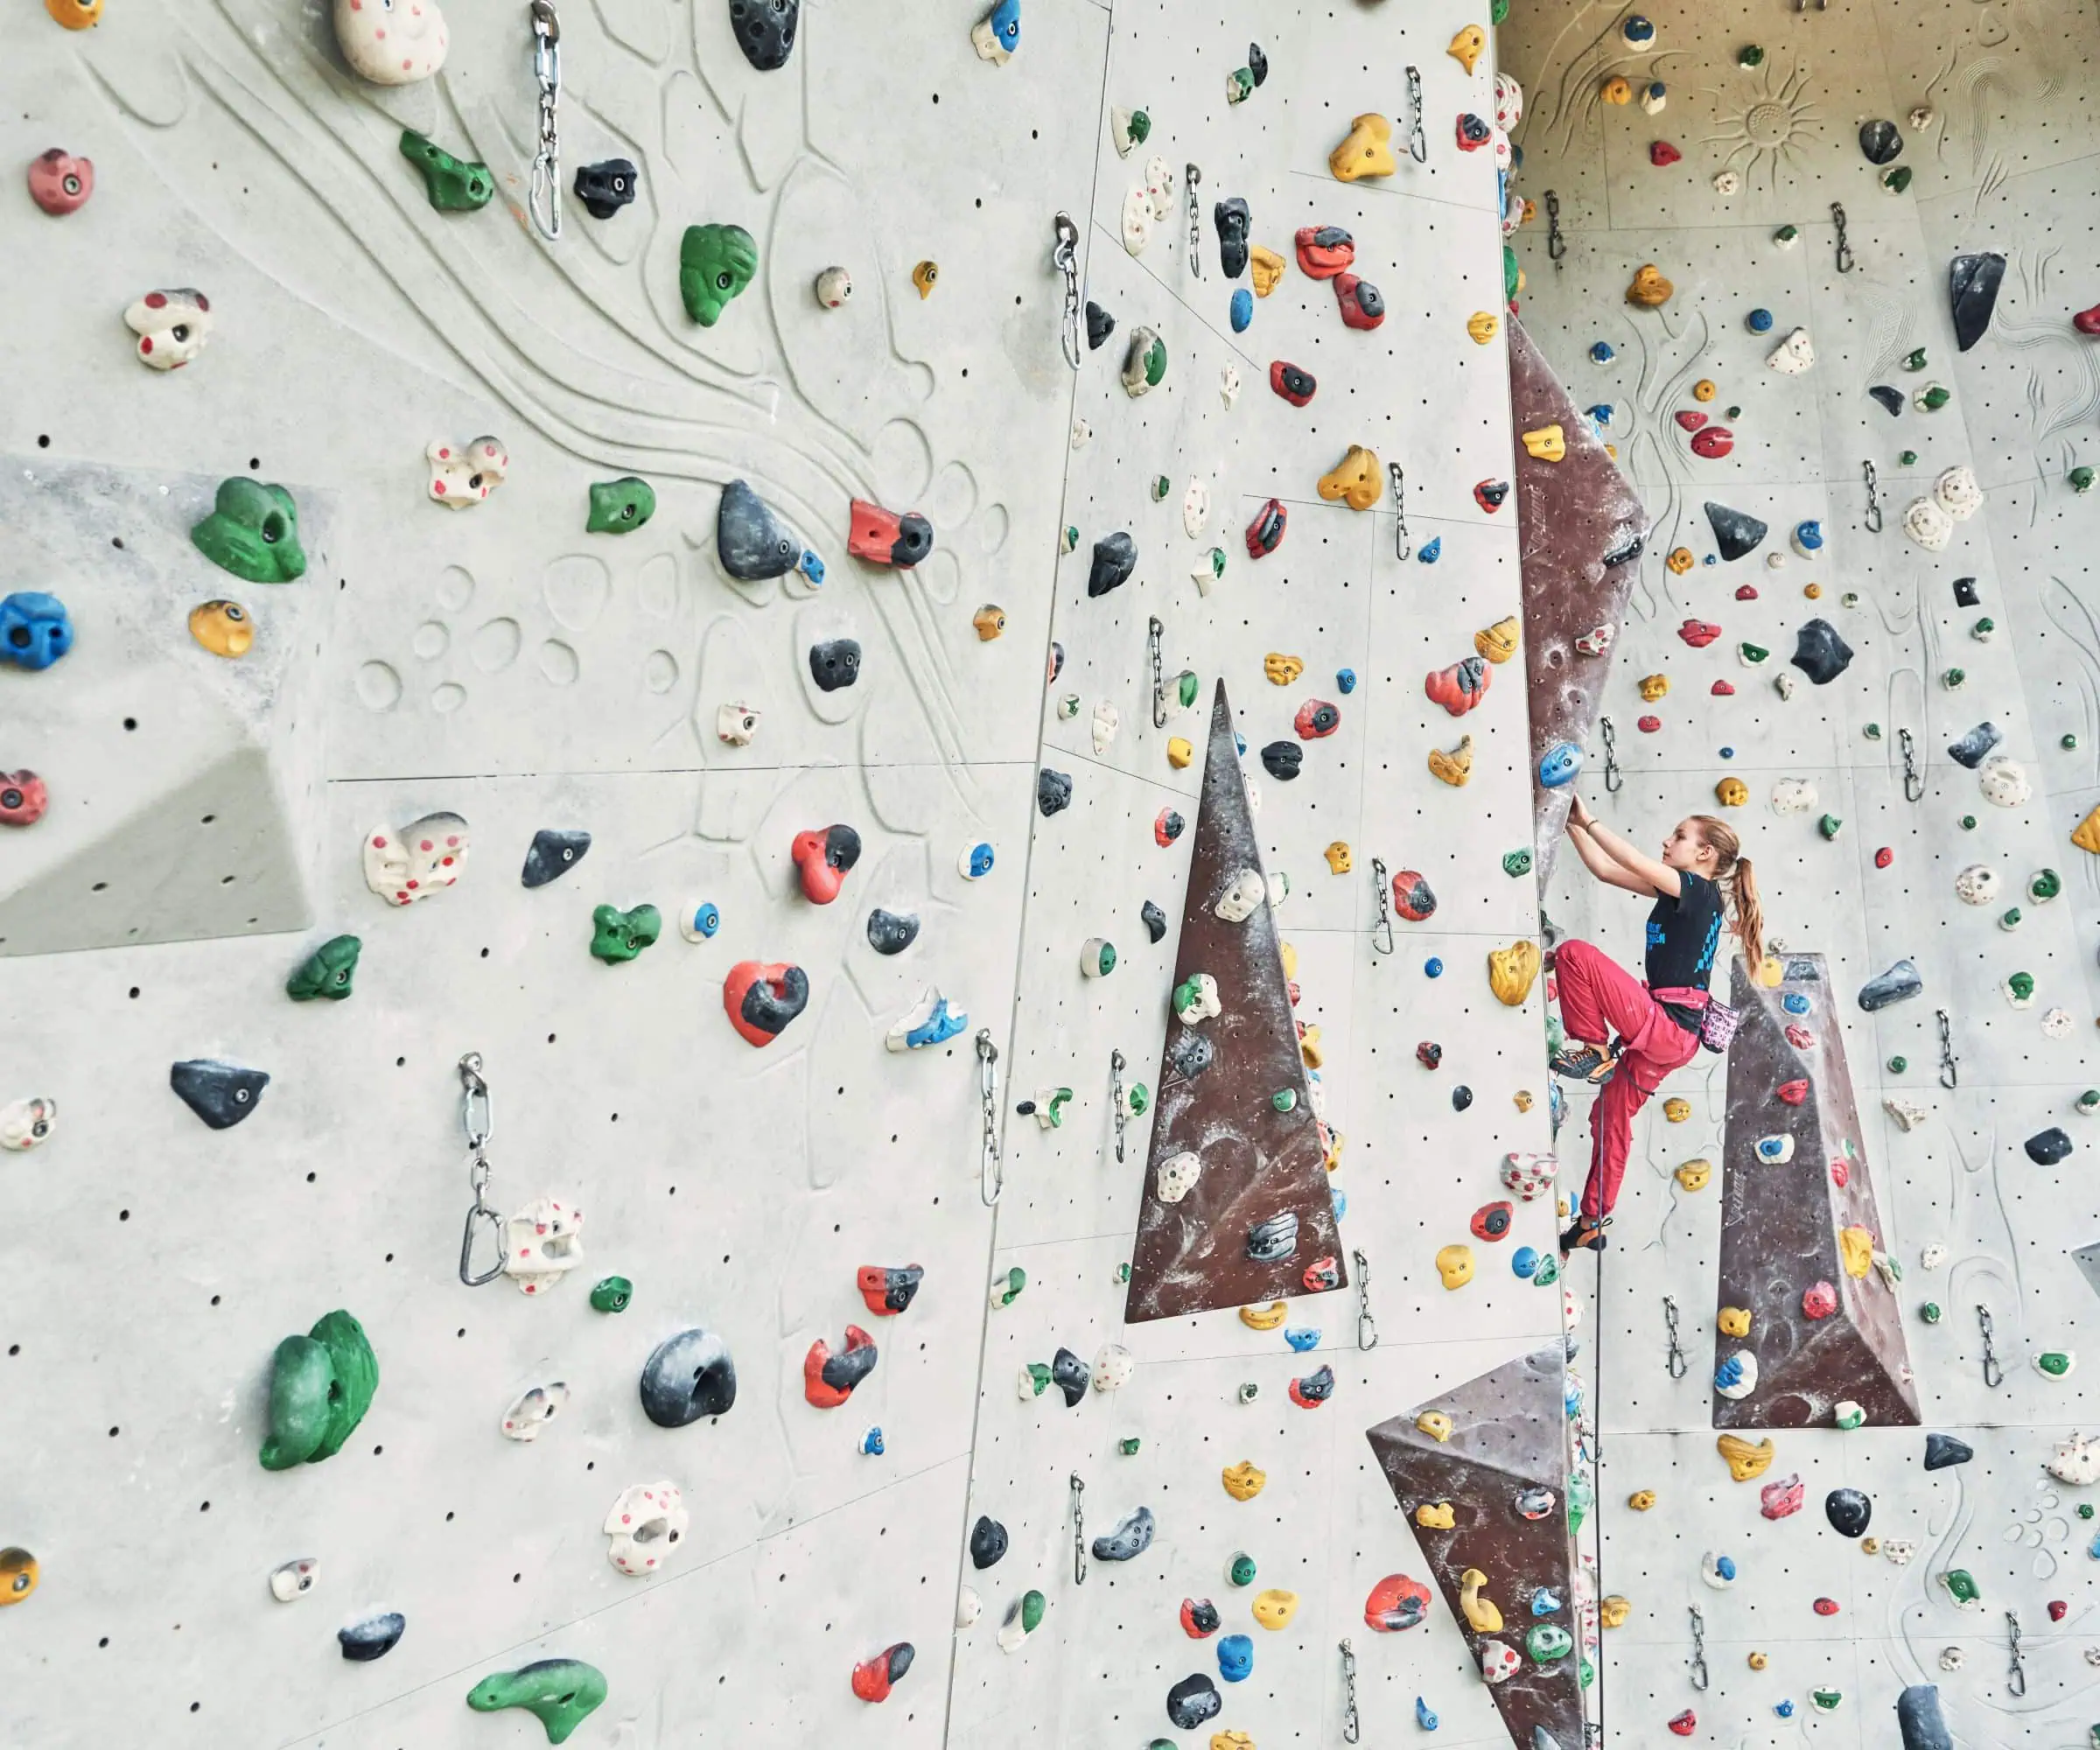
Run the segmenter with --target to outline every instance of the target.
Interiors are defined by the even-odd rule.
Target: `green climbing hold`
[[[2095,484],[2096,473],[2093,466],[2082,465],[2071,469],[2067,477],[2067,482],[2075,493],[2081,494],[2090,492]]]
[[[1762,65],[1765,59],[1765,52],[1760,45],[1751,44],[1742,46],[1737,52],[1737,65],[1743,69],[1753,69]]]
[[[1175,696],[1181,710],[1190,710],[1195,705],[1200,688],[1198,677],[1192,670],[1183,670],[1174,682]]]
[[[1536,1624],[1530,1629],[1526,1636],[1526,1649],[1531,1660],[1541,1664],[1550,1663],[1563,1657],[1572,1649],[1572,1638],[1569,1631],[1557,1624]]]
[[[1913,179],[1913,170],[1908,165],[1896,165],[1884,171],[1880,179],[1885,190],[1893,193],[1900,194],[1908,190]]]
[[[1578,1660],[1578,1672],[1580,1686],[1586,1690],[1593,1686],[1597,1670],[1591,1659],[1585,1656]]]
[[[1039,1362],[1025,1363],[1024,1382],[1029,1389],[1024,1395],[1024,1402],[1028,1396],[1040,1396],[1049,1385],[1051,1379],[1049,1364]]]
[[[654,490],[647,482],[631,476],[614,480],[593,484],[589,487],[590,508],[585,531],[625,534],[648,523],[657,506]]]
[[[1941,1322],[1943,1314],[1942,1306],[1937,1302],[1927,1301],[1921,1308],[1921,1316],[1924,1323],[1930,1325],[1936,1325]]]
[[[199,550],[220,567],[245,580],[261,584],[289,583],[303,575],[307,564],[298,539],[297,507],[290,493],[280,486],[235,476],[221,481],[216,491],[214,510],[192,528],[191,539]]]
[[[1128,1261],[1118,1263],[1114,1279],[1118,1285],[1125,1285],[1130,1282],[1131,1275],[1131,1267]]]
[[[2035,1364],[2038,1369],[2049,1377],[2061,1379],[2068,1376],[2075,1366],[2075,1359],[2068,1352],[2046,1351],[2036,1356]]]
[[[1918,400],[1922,410],[1935,411],[1941,410],[1951,401],[1951,391],[1942,385],[1934,384],[1922,392]]]
[[[1506,21],[1508,15],[1510,0],[1490,0],[1490,23],[1494,25],[1499,25]]]
[[[1568,1480],[1566,1501],[1570,1536],[1578,1536],[1587,1513],[1594,1503],[1594,1488],[1586,1475],[1578,1472],[1571,1475]]]
[[[1298,1102],[1298,1096],[1294,1088],[1286,1088],[1272,1093],[1270,1099],[1273,1109],[1279,1112],[1287,1113],[1295,1110]]]
[[[1952,667],[1942,672],[1942,683],[1949,690],[1959,690],[1965,685],[1967,678],[1965,670],[1959,667]]]
[[[1557,1258],[1549,1252],[1541,1261],[1534,1271],[1530,1280],[1534,1286],[1550,1286],[1558,1280],[1560,1266]]]
[[[1834,1712],[1839,1705],[1843,1698],[1841,1691],[1835,1690],[1817,1689],[1810,1691],[1811,1701],[1818,1711],[1825,1712]]]
[[[710,224],[687,228],[681,243],[679,283],[682,300],[690,317],[703,326],[713,326],[728,303],[747,288],[758,267],[758,252],[752,235],[739,225]]]
[[[458,159],[414,130],[403,130],[398,149],[422,173],[430,206],[441,212],[475,211],[487,205],[494,194],[494,178],[486,164]]]
[[[1978,642],[1990,641],[1994,636],[1997,629],[1994,620],[1987,616],[1979,618],[1970,627],[1970,636]]]
[[[1774,240],[1783,247],[1791,245],[1797,242],[1800,234],[1798,227],[1791,224],[1782,226],[1774,234]]]
[[[1866,738],[1877,741],[1881,739],[1883,733],[1881,726],[1876,722],[1870,722],[1864,726],[1863,734]]]
[[[1771,654],[1769,648],[1746,640],[1739,645],[1739,656],[1746,665],[1753,666],[1760,665],[1768,661]]]
[[[1150,1109],[1150,1092],[1144,1083],[1133,1082],[1130,1087],[1127,1096],[1128,1107],[1132,1115],[1141,1116]]]
[[[1025,1289],[1027,1275],[1022,1267],[1015,1266],[995,1277],[990,1292],[990,1303],[994,1308],[1009,1307]]]
[[[607,1276],[595,1284],[590,1294],[590,1304],[595,1310],[606,1313],[620,1313],[632,1303],[633,1285],[630,1280],[622,1276]]]
[[[2091,1502],[2080,1502],[2076,1510],[2080,1518],[2090,1521],[2095,1517],[2096,1508]]]
[[[1120,1452],[1124,1456],[1136,1456],[1139,1452],[1141,1442],[1138,1437],[1126,1437],[1119,1440],[1118,1446]]]
[[[1834,841],[1839,835],[1843,823],[1841,817],[1828,813],[1821,816],[1819,822],[1819,830],[1826,841]]]
[[[275,1351],[270,1402],[270,1432],[260,1447],[259,1460],[264,1469],[277,1471],[331,1458],[353,1432],[368,1408],[379,1381],[375,1355],[358,1320],[340,1308],[318,1320],[306,1336],[284,1338]]]
[[[1504,301],[1512,300],[1516,297],[1522,276],[1514,248],[1506,242],[1503,248]]]
[[[1922,371],[1928,365],[1927,349],[1922,346],[1909,353],[1903,361],[1904,368],[1912,372]]]
[[[1505,852],[1501,860],[1503,871],[1508,877],[1517,878],[1530,874],[1534,864],[1533,852],[1529,847]]]
[[[2010,930],[2017,928],[2023,920],[2023,914],[2018,906],[2008,909],[2001,914],[1998,922],[2001,928]]]
[[[476,1712],[489,1712],[514,1707],[528,1710],[538,1718],[550,1744],[562,1744],[607,1698],[607,1682],[602,1671],[584,1662],[568,1659],[539,1661],[514,1671],[491,1675],[476,1685],[467,1696],[467,1704]]]
[[[656,942],[662,931],[662,915],[653,904],[641,904],[625,913],[608,904],[597,906],[592,915],[594,928],[589,951],[607,964],[633,961],[642,950]]]
[[[1252,1558],[1243,1552],[1237,1552],[1228,1565],[1228,1577],[1233,1586],[1242,1587],[1251,1586],[1256,1575],[1256,1563]]]
[[[1171,481],[1166,474],[1155,477],[1152,486],[1152,497],[1155,502],[1164,500],[1171,490]]]
[[[1972,815],[1964,815],[1959,818],[1958,823],[1964,831],[1974,831],[1978,825],[1978,818]]]
[[[1919,460],[1919,453],[1912,450],[1904,450],[1899,453],[1898,459],[1900,465],[1905,467],[1915,466]]]
[[[1908,1068],[1907,1057],[1899,1054],[1891,1057],[1887,1061],[1887,1068],[1891,1073],[1900,1074],[1905,1073]]]
[[[1939,1577],[1954,1603],[1964,1607],[1981,1605],[1981,1589],[1968,1571],[1959,1568],[1943,1572]]]
[[[360,937],[343,934],[328,941],[312,952],[288,978],[285,988],[290,999],[302,1002],[319,998],[340,1001],[352,995],[353,980],[361,948]]]
[[[2079,746],[2077,736],[2072,732],[2067,732],[2060,738],[2060,747],[2066,751],[2074,751]]]

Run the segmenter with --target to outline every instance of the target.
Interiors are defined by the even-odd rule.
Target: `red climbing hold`
[[[1292,1380],[1289,1388],[1289,1396],[1299,1407],[1310,1410],[1320,1407],[1332,1396],[1336,1378],[1331,1367],[1323,1366],[1312,1374]]]
[[[1816,1614],[1822,1616],[1833,1616],[1839,1613],[1839,1606],[1836,1600],[1828,1597],[1819,1597],[1813,1601],[1813,1608]]]
[[[868,1332],[850,1324],[845,1327],[845,1349],[835,1355],[822,1337],[812,1343],[804,1362],[804,1398],[819,1410],[836,1408],[847,1402],[856,1386],[872,1372],[878,1358],[876,1347]]]
[[[1506,501],[1509,492],[1508,481],[1490,479],[1479,481],[1473,489],[1473,495],[1483,511],[1492,514],[1500,509]]]
[[[1636,726],[1642,732],[1653,734],[1659,732],[1662,726],[1662,720],[1659,717],[1652,715],[1644,715],[1637,719]]]
[[[1669,1729],[1675,1734],[1683,1737],[1689,1737],[1696,1728],[1698,1723],[1695,1712],[1688,1709],[1671,1718],[1668,1723]]]
[[[1337,226],[1300,228],[1295,234],[1296,254],[1301,271],[1314,279],[1332,278],[1351,266],[1355,256],[1352,234]]]
[[[1443,1055],[1443,1049],[1440,1044],[1434,1041],[1426,1040],[1418,1042],[1415,1054],[1419,1063],[1427,1069],[1435,1070],[1440,1067]]]
[[[808,979],[802,968],[788,963],[763,963],[747,961],[735,964],[723,981],[724,1008],[732,1024],[747,1042],[757,1047],[768,1046],[802,1011],[808,998]]]
[[[2063,1600],[2052,1600],[2048,1602],[2047,1608],[2050,1620],[2058,1621],[2062,1620],[2068,1613],[2068,1603]]]
[[[899,1642],[855,1667],[851,1681],[852,1691],[864,1701],[878,1704],[887,1698],[893,1684],[903,1678],[913,1662],[914,1649],[911,1642]]]
[[[1245,543],[1250,557],[1257,558],[1273,552],[1284,538],[1287,524],[1287,510],[1278,499],[1270,497],[1259,509],[1245,530]]]
[[[1688,618],[1679,627],[1679,636],[1687,645],[1695,648],[1704,648],[1716,640],[1721,634],[1722,629],[1718,625]]]
[[[1656,167],[1667,167],[1678,162],[1682,156],[1681,151],[1670,142],[1659,139],[1651,143],[1649,152],[1651,164]]]
[[[934,544],[934,532],[926,519],[915,513],[897,514],[856,498],[851,501],[848,549],[852,556],[880,565],[910,569],[928,556]]]
[[[1791,1106],[1800,1106],[1804,1102],[1810,1086],[1807,1079],[1796,1079],[1782,1084],[1776,1091],[1780,1100]]]
[[[1758,599],[1760,593],[1754,584],[1745,584],[1739,586],[1735,593],[1735,598],[1740,601],[1749,601]]]
[[[1816,1037],[1810,1030],[1796,1024],[1788,1024],[1784,1029],[1784,1034],[1789,1045],[1799,1050],[1806,1050],[1813,1047]]]
[[[2100,335],[2100,304],[2076,314],[2072,318],[2075,328],[2080,332],[2090,335]]]
[[[1802,1311],[1805,1317],[1812,1320],[1819,1320],[1832,1315],[1838,1308],[1838,1292],[1830,1282],[1818,1280],[1804,1291],[1802,1299]]]
[[[1425,678],[1425,692],[1431,700],[1444,706],[1452,717],[1464,716],[1481,701],[1492,681],[1493,668],[1481,658],[1474,656],[1428,674]]]
[[[1435,913],[1438,902],[1424,877],[1418,872],[1404,869],[1393,876],[1392,886],[1394,906],[1402,917],[1410,921],[1424,921]]]
[[[1308,1292],[1315,1293],[1332,1291],[1339,1287],[1340,1280],[1338,1262],[1334,1256],[1327,1256],[1319,1258],[1303,1272],[1302,1280]]]
[[[791,855],[801,872],[801,884],[805,895],[812,904],[829,905],[838,896],[846,873],[855,866],[862,851],[858,833],[849,825],[836,824],[822,830],[808,830],[797,834],[791,844]]]
[[[1830,1164],[1830,1175],[1834,1186],[1840,1190],[1845,1188],[1849,1182],[1849,1166],[1843,1158],[1833,1158]]]
[[[1734,696],[1737,690],[1733,683],[1725,679],[1717,679],[1712,684],[1710,690],[1712,696],[1720,697]]]
[[[1184,817],[1175,809],[1163,808],[1155,818],[1154,833],[1156,842],[1162,849],[1170,846],[1179,838],[1185,828]]]
[[[859,1267],[856,1284],[870,1312],[881,1317],[893,1316],[909,1308],[924,1275],[923,1267],[914,1264],[900,1268],[870,1265]]]
[[[1695,410],[1680,410],[1673,416],[1676,424],[1688,433],[1697,432],[1708,423],[1708,416],[1702,411]]]
[[[1760,1514],[1769,1521],[1777,1521],[1789,1516],[1801,1510],[1805,1500],[1805,1488],[1797,1474],[1764,1485],[1760,1491]]]
[[[1396,1573],[1386,1576],[1376,1584],[1367,1597],[1363,1617],[1368,1626],[1376,1633],[1403,1632],[1423,1622],[1432,1602],[1427,1586],[1406,1575]]]
[[[1514,1208],[1508,1200],[1501,1200],[1480,1207],[1470,1218],[1470,1229],[1475,1237],[1489,1242],[1498,1242],[1507,1236],[1510,1229]]]
[[[1294,406],[1302,408],[1309,403],[1317,391],[1317,382],[1312,374],[1289,362],[1279,360],[1271,362],[1268,379],[1273,392]]]
[[[1189,1638],[1202,1640],[1215,1633],[1221,1625],[1221,1615],[1210,1600],[1197,1600],[1184,1598],[1179,1614],[1181,1626]]]
[[[1733,443],[1732,433],[1727,427],[1714,425],[1700,430],[1692,438],[1690,447],[1695,455],[1704,459],[1718,459],[1725,458],[1732,452]]]
[[[1893,864],[1894,855],[1892,847],[1884,846],[1876,850],[1873,858],[1876,868],[1886,870]]]
[[[1312,698],[1302,704],[1295,715],[1293,724],[1295,732],[1301,739],[1323,738],[1333,734],[1339,726],[1340,719],[1338,707],[1328,702]]]
[[[1347,327],[1364,331],[1374,330],[1382,325],[1386,314],[1384,301],[1377,287],[1352,274],[1344,272],[1337,276],[1334,281],[1340,315]]]

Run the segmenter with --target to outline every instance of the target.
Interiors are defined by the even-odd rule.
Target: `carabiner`
[[[538,149],[532,162],[528,206],[536,228],[550,241],[558,240],[561,234],[561,200],[557,116],[560,91],[560,27],[553,0],[530,0],[529,11],[534,37],[534,73],[539,87],[538,114]]]

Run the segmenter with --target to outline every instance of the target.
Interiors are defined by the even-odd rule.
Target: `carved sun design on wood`
[[[1701,142],[1724,148],[1723,168],[1740,171],[1746,182],[1754,181],[1762,171],[1768,186],[1775,190],[1782,164],[1790,173],[1798,167],[1802,156],[1819,136],[1819,111],[1808,97],[1809,74],[1798,65],[1782,77],[1769,65],[1757,69],[1744,94],[1715,94],[1732,108],[1717,112],[1717,130]]]

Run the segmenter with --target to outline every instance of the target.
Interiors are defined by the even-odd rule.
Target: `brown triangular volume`
[[[1566,1427],[1563,1350],[1556,1345],[1518,1358],[1367,1432],[1367,1438],[1466,1644],[1477,1672],[1481,1643],[1497,1641],[1517,1654],[1518,1670],[1489,1690],[1517,1750],[1536,1750],[1549,1741],[1559,1750],[1581,1750],[1586,1737],[1578,1665],[1582,1650],[1573,1596],[1574,1553],[1566,1507]],[[1502,1631],[1482,1635],[1470,1627],[1461,1605],[1461,1576],[1475,1568],[1488,1577],[1478,1595],[1500,1609]],[[1526,1635],[1542,1627],[1558,1628],[1572,1639],[1571,1651],[1546,1664],[1530,1657]],[[1452,1508],[1452,1530],[1423,1527],[1415,1517],[1418,1507],[1446,1503]],[[1452,1431],[1442,1443],[1414,1425],[1418,1417],[1432,1410],[1451,1419]],[[1552,1504],[1538,1519],[1524,1516],[1542,1505],[1536,1498],[1518,1506],[1525,1489],[1550,1490]],[[1558,1606],[1534,1614],[1535,1595],[1550,1588]]]
[[[1536,849],[1541,891],[1550,877],[1572,787],[1547,788],[1537,780],[1538,761],[1549,748],[1563,741],[1589,748],[1613,655],[1578,653],[1574,642],[1601,625],[1619,630],[1651,522],[1638,497],[1518,320],[1512,315],[1507,322],[1513,413],[1520,432],[1558,424],[1563,428],[1566,454],[1558,463],[1533,458],[1520,444],[1515,459],[1525,664],[1530,703]]]
[[[1747,1339],[1717,1338],[1716,1362],[1746,1349],[1758,1357],[1758,1384],[1744,1399],[1712,1396],[1712,1424],[1717,1429],[1832,1426],[1836,1404],[1848,1399],[1863,1406],[1867,1425],[1916,1425],[1921,1418],[1895,1292],[1876,1270],[1854,1278],[1843,1269],[1838,1230],[1852,1226],[1882,1233],[1826,962],[1820,954],[1788,954],[1778,987],[1763,986],[1735,958],[1732,999],[1741,1018],[1729,1048],[1718,1306],[1747,1309],[1753,1317]],[[1805,1317],[1802,1294],[1819,1281],[1837,1290],[1837,1310],[1818,1320]],[[1755,1144],[1763,1136],[1790,1136],[1796,1143],[1791,1160],[1760,1163]],[[1782,1085],[1803,1079],[1810,1084],[1799,1106],[1778,1098]],[[1783,1005],[1788,994],[1808,998],[1806,1012],[1790,1016]],[[1798,1048],[1785,1037],[1789,1024],[1807,1032],[1810,1042]],[[1840,1163],[1846,1184],[1838,1186],[1832,1168]]]
[[[1227,922],[1214,909],[1241,872],[1263,870],[1225,685],[1216,690],[1174,977],[1175,987],[1201,972],[1214,979],[1222,1013],[1188,1028],[1168,1010],[1157,1090],[1155,1117],[1124,1317],[1138,1322],[1311,1294],[1304,1274],[1318,1262],[1331,1261],[1334,1287],[1347,1284],[1346,1268],[1272,911],[1264,900],[1242,922]],[[1264,1262],[1250,1256],[1250,1231],[1285,1215],[1297,1219],[1296,1242],[1284,1256]],[[1159,1197],[1160,1166],[1186,1152],[1200,1156],[1201,1175],[1179,1202]],[[1297,1098],[1293,1110],[1278,1111],[1271,1096],[1288,1088]],[[1208,1060],[1192,1078],[1186,1070],[1206,1054]]]

